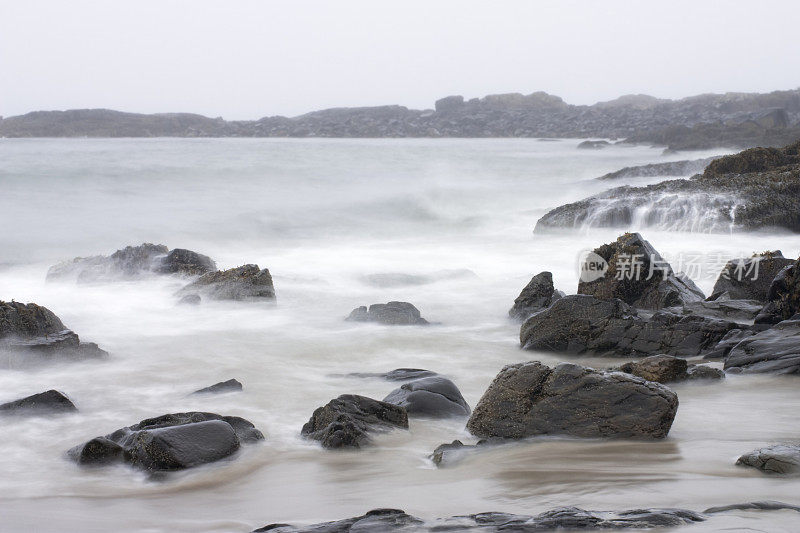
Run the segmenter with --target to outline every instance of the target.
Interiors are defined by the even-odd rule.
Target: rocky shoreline
[[[691,150],[723,147],[782,146],[800,137],[800,89],[761,94],[746,93],[704,94],[676,100],[660,99],[645,95],[629,95],[591,105],[573,105],[545,92],[500,94],[468,99],[461,96],[449,96],[436,101],[434,109],[416,110],[396,105],[321,110],[294,117],[273,116],[249,121],[231,121],[186,113],[140,114],[101,109],[58,111],[39,111],[0,120],[0,137],[392,137],[501,137],[626,139],[628,143],[643,143],[667,146],[672,150]]]

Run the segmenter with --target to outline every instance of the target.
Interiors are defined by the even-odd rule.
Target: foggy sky
[[[174,1],[0,0],[0,115],[9,116],[36,110],[102,107],[137,112],[187,111],[233,119],[250,119],[279,114],[291,116],[326,107],[391,104],[428,109],[438,97],[459,93],[468,98],[494,93],[547,91],[575,104],[589,104],[634,92],[662,97],[680,97],[706,92],[747,91],[759,92],[800,87],[800,7],[796,0],[775,1],[506,1],[382,0]]]

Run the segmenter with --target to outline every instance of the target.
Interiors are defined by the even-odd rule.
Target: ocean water
[[[355,393],[381,399],[395,387],[394,383],[341,376],[349,372],[380,372],[399,367],[425,367],[453,378],[472,407],[504,364],[537,359],[550,364],[565,360],[604,367],[618,362],[520,351],[517,325],[507,319],[507,311],[532,274],[552,270],[557,288],[572,294],[577,288],[579,254],[615,238],[626,229],[639,230],[679,270],[685,270],[707,294],[725,260],[759,251],[781,249],[788,258],[800,255],[798,236],[776,233],[674,232],[661,228],[585,229],[533,235],[535,221],[550,208],[600,192],[611,185],[592,178],[630,165],[715,155],[711,152],[663,156],[659,148],[614,146],[598,151],[577,150],[578,140],[540,142],[532,139],[338,140],[218,139],[0,140],[0,299],[45,304],[84,340],[98,343],[112,355],[106,360],[24,367],[0,365],[0,403],[55,387],[68,395],[81,411],[67,416],[0,420],[0,531],[74,532],[127,531],[244,532],[271,522],[309,523],[357,515],[375,507],[395,507],[425,519],[491,510],[531,514],[567,504],[600,511],[647,507],[682,507],[700,511],[711,506],[770,499],[800,504],[800,479],[770,477],[732,464],[740,454],[774,442],[799,442],[800,389],[794,377],[730,376],[722,383],[673,385],[681,403],[669,438],[660,442],[536,439],[477,453],[452,466],[438,469],[426,458],[438,444],[456,439],[474,443],[461,421],[411,420],[410,429],[378,436],[374,447],[355,452],[330,452],[300,438],[299,431],[314,409],[340,394]],[[148,417],[190,409],[245,416],[267,435],[265,443],[243,448],[235,459],[197,468],[156,483],[127,468],[81,469],[63,457],[67,448]],[[68,258],[101,254],[144,241],[188,248],[210,255],[222,269],[252,262],[271,270],[278,304],[208,302],[198,307],[176,307],[174,294],[187,280],[170,277],[90,285],[44,282],[48,266]],[[412,301],[436,326],[424,328],[387,327],[344,322],[353,307],[392,300]],[[688,531],[797,531],[800,514],[788,511],[762,513],[738,511],[684,529]],[[244,382],[243,393],[188,398],[189,392],[231,377]],[[377,286],[367,276],[389,273],[431,276],[430,284]]]

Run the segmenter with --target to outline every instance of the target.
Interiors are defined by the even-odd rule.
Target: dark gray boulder
[[[403,407],[407,412],[409,416],[418,416],[434,418],[441,418],[457,416],[468,416],[471,412],[470,408],[457,387],[451,380],[440,376],[434,376],[413,380],[405,383],[385,397],[382,401]]]
[[[495,378],[475,408],[466,428],[477,437],[522,438],[541,435],[557,435],[589,438],[610,437],[662,439],[667,436],[678,408],[678,398],[671,390],[660,384],[618,372],[603,372],[573,364],[563,363],[551,368],[536,361],[505,366]]]
[[[639,233],[626,233],[619,237],[615,242],[601,246],[593,251],[595,257],[599,256],[607,263],[608,269],[602,276],[595,279],[582,279],[578,286],[578,294],[585,294],[604,299],[618,298],[628,304],[641,309],[661,309],[703,300],[705,296],[695,285],[684,277],[676,275],[670,266],[651,245]]]
[[[32,395],[24,398],[1,404],[0,405],[0,414],[25,415],[59,414],[77,412],[75,405],[61,392],[54,390],[48,390],[48,391]]]
[[[307,423],[303,426],[301,433],[304,437],[318,441],[326,448],[361,447],[370,443],[369,433],[387,431],[395,428],[408,429],[408,414],[404,408],[388,403],[357,395],[341,395],[324,406],[316,409]]]
[[[771,328],[740,340],[729,352],[725,360],[724,366],[725,370],[749,373],[800,374],[800,319],[782,321]]]
[[[719,276],[712,291],[712,295],[708,300],[716,300],[718,295],[726,292],[730,300],[753,300],[761,302],[767,302],[770,285],[780,271],[794,262],[793,260],[784,258],[780,251],[769,251],[761,254],[756,254],[748,258],[743,258],[729,261],[725,266]]]
[[[41,357],[45,359],[61,358],[72,359],[101,358],[109,355],[94,343],[81,342],[78,335],[65,327],[61,320],[49,309],[33,303],[5,302],[0,300],[0,349],[22,354],[27,358]]]
[[[239,392],[243,390],[242,383],[235,379],[231,379],[226,381],[217,383],[213,385],[200,389],[192,393],[193,395],[200,394],[213,394],[233,392]]]
[[[177,248],[168,252],[167,254],[155,268],[155,271],[159,273],[170,274],[176,273],[188,275],[200,275],[215,271],[217,270],[215,262],[209,257],[190,250]]]
[[[608,147],[611,143],[605,140],[586,140],[578,144],[577,148],[582,149],[600,149]]]
[[[783,474],[792,474],[796,475],[800,474],[800,445],[775,445],[768,447],[754,450],[738,458],[736,465],[753,467],[768,473]]]
[[[691,380],[719,380],[725,378],[725,371],[703,364],[698,364],[696,365],[690,365],[687,371],[686,379]]]
[[[248,421],[239,417],[218,415],[213,413],[189,412],[170,414],[144,420],[134,425],[120,429],[103,437],[97,437],[68,451],[68,455],[81,465],[103,465],[121,462],[153,474],[185,469],[219,460],[233,455],[243,444],[264,440],[263,434]]]
[[[362,322],[374,322],[386,325],[428,325],[428,321],[421,317],[420,311],[413,305],[407,302],[392,301],[385,304],[373,304],[368,307],[364,306],[354,309],[346,319],[347,321]]]
[[[551,352],[605,356],[645,356],[662,354],[682,356],[696,356],[711,350],[729,331],[742,327],[735,323],[694,315],[679,315],[662,311],[649,316],[640,316],[636,310],[618,299],[605,300],[585,295],[569,295],[556,301],[547,309],[531,317],[523,323],[520,332],[520,342],[523,349]]]
[[[689,365],[685,359],[663,354],[647,357],[643,359],[626,363],[620,366],[617,370],[640,377],[646,380],[661,383],[671,383],[689,380],[713,380],[722,379],[726,376],[723,371],[706,365]]]
[[[543,309],[548,307],[553,301],[559,299],[564,294],[555,290],[553,283],[552,273],[546,271],[535,275],[527,285],[523,289],[519,296],[515,299],[514,304],[509,311],[509,317],[518,320],[522,320]]]
[[[250,264],[222,271],[209,272],[183,288],[178,292],[178,296],[197,295],[213,300],[275,300],[275,292],[272,278],[268,269],[259,269],[258,265]]]

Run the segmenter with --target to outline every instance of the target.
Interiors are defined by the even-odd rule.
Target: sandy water
[[[701,153],[665,157],[651,147],[613,147],[599,151],[576,150],[577,141],[495,140],[124,140],[0,140],[0,207],[5,223],[0,239],[0,299],[35,302],[50,308],[72,329],[112,353],[109,360],[24,368],[6,362],[0,369],[0,402],[56,387],[70,396],[81,412],[54,418],[0,420],[0,531],[246,531],[270,522],[310,522],[348,517],[376,507],[396,507],[425,518],[492,510],[531,514],[566,504],[601,510],[674,506],[694,509],[768,498],[800,505],[800,480],[770,477],[732,465],[738,455],[764,444],[799,441],[800,389],[791,377],[730,376],[723,383],[675,385],[681,404],[668,440],[655,443],[542,439],[485,451],[438,470],[426,458],[436,445],[458,438],[472,443],[462,421],[412,420],[410,430],[379,436],[374,447],[357,452],[331,453],[299,438],[299,430],[315,408],[342,393],[358,393],[380,399],[394,388],[392,383],[339,376],[349,372],[379,372],[398,367],[424,367],[450,376],[473,407],[502,365],[535,358],[553,364],[566,358],[518,350],[518,326],[505,318],[512,301],[534,273],[552,270],[557,288],[575,293],[578,253],[614,239],[621,230],[599,230],[532,235],[534,223],[548,208],[585,197],[609,186],[591,179],[624,166],[713,154]],[[190,409],[247,417],[268,436],[265,443],[245,448],[234,460],[198,468],[157,484],[124,467],[86,471],[65,460],[63,452],[75,444],[154,415]],[[197,308],[176,307],[173,294],[186,280],[166,277],[98,285],[44,283],[48,265],[74,256],[104,253],[144,241],[194,249],[213,257],[221,269],[255,262],[273,272],[279,304],[206,303]],[[663,255],[680,260],[700,256],[707,268],[692,277],[709,292],[721,260],[766,249],[781,249],[787,257],[800,255],[800,239],[792,235],[673,233],[650,228],[641,231]],[[412,301],[436,327],[394,328],[343,322],[355,306],[391,300]],[[800,514],[785,511],[768,513],[734,512],[686,531],[797,531]],[[424,285],[379,288],[364,280],[368,274],[395,273],[432,275],[440,280]],[[233,376],[244,383],[244,393],[187,398],[189,392]],[[569,358],[582,364],[608,366],[615,361]],[[449,277],[444,271],[467,269],[471,272]]]

